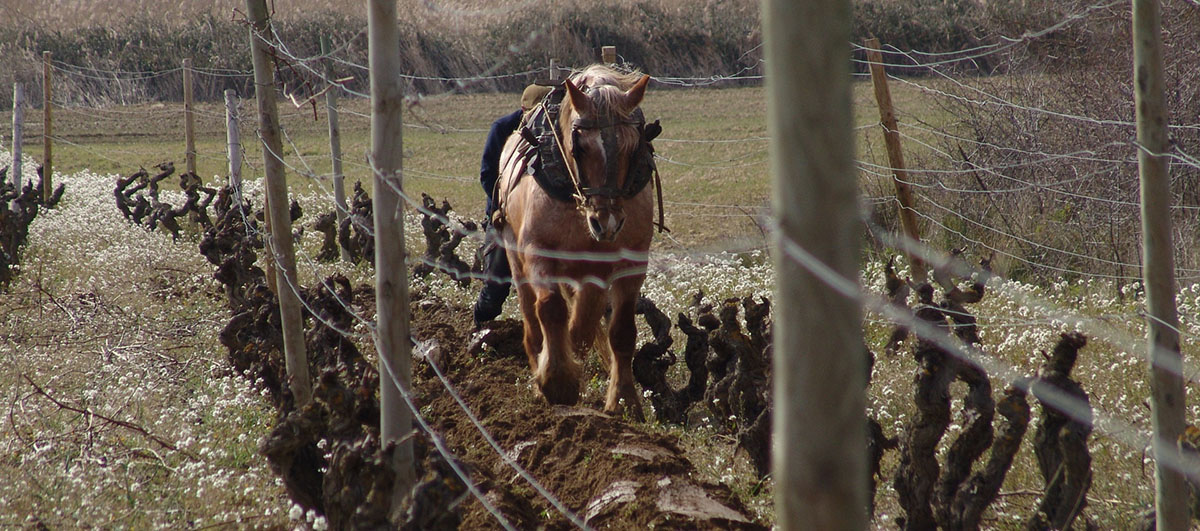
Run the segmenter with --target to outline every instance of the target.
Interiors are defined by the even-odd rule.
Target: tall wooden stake
[[[549,59],[549,72],[548,76],[550,81],[558,81],[558,70],[557,59]]]
[[[192,58],[185,58],[182,62],[184,110],[185,153],[186,171],[191,174],[196,175],[196,156],[194,126],[194,110],[192,64]]]
[[[43,51],[43,180],[43,201],[48,204],[52,193],[52,170],[53,166],[52,145],[52,55],[51,51]]]
[[[340,87],[332,84],[326,91],[326,97],[329,137],[332,160],[332,183],[335,200],[335,210],[338,228],[340,227],[348,212],[343,175],[337,100]],[[331,43],[329,37],[323,35],[320,39],[321,54],[327,57],[323,60],[325,78],[331,83],[334,78],[333,62],[328,58],[331,50]],[[343,247],[339,246],[342,261],[350,261],[349,251]]]
[[[226,113],[227,131],[228,173],[228,184],[240,192],[242,185],[241,173],[242,165],[242,149],[240,143],[238,108],[236,90],[227,88],[224,93]]]
[[[788,255],[785,245],[794,243],[837,275],[856,283],[859,273],[860,229],[852,128],[849,48],[851,12],[849,0],[764,0],[762,5],[767,74],[768,124],[775,215],[779,223],[775,253],[777,311],[774,329],[774,448],[773,467],[776,520],[781,529],[862,530],[868,525],[865,389],[866,356],[859,300],[834,289]]]
[[[615,64],[617,61],[617,50],[615,46],[602,46],[602,62],[606,64]]]
[[[1146,289],[1153,439],[1155,459],[1157,529],[1161,531],[1186,530],[1189,524],[1188,489],[1182,472],[1177,468],[1180,461],[1176,443],[1185,426],[1185,400],[1179,339],[1171,223],[1171,201],[1167,153],[1170,149],[1168,141],[1167,114],[1165,102],[1159,0],[1133,0],[1134,78],[1143,234],[1143,276]]]
[[[226,142],[229,155],[229,186],[233,186],[237,190],[241,191],[241,141],[238,129],[238,91],[231,89],[226,89]]]
[[[12,177],[15,188],[19,193],[23,184],[22,179],[23,172],[22,163],[23,124],[24,114],[24,97],[22,85],[19,83],[14,83],[13,88],[13,109],[12,132],[12,154],[13,158],[12,167]]]
[[[405,259],[403,206],[398,193],[402,186],[402,125],[403,91],[400,78],[396,0],[370,0],[368,17],[369,65],[372,110],[371,123],[371,161],[373,176],[376,273],[377,345],[380,363],[381,387],[381,437],[384,444],[397,443],[392,466],[396,474],[392,508],[395,516],[415,481],[412,441],[408,436],[412,429],[413,417],[400,393],[411,390],[411,357],[407,271]]]
[[[913,207],[914,203],[902,151],[898,127],[882,57],[880,40],[871,38],[866,41],[867,53],[875,95],[879,110],[889,162],[893,172],[893,181],[900,208],[899,212],[903,230],[911,242],[915,244],[921,241],[919,229]],[[920,282],[926,280],[926,264],[907,247],[905,251],[908,256],[914,280]]]
[[[312,394],[298,294],[299,286],[296,273],[286,179],[282,157],[282,145],[276,103],[273,61],[261,35],[268,34],[269,17],[265,0],[246,0],[251,26],[250,34],[255,80],[255,91],[259,113],[259,127],[264,146],[264,168],[266,183],[267,208],[270,221],[270,249],[275,267],[276,286],[280,307],[286,366],[294,399],[297,405],[302,406],[311,402]]]

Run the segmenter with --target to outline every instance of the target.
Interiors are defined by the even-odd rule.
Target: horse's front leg
[[[611,295],[613,311],[608,332],[612,358],[609,364],[610,378],[606,396],[605,413],[618,414],[624,411],[637,421],[644,421],[641,405],[641,401],[634,384],[635,380],[632,371],[632,361],[636,345],[637,332],[635,319],[636,315],[636,302],[644,276],[621,278],[613,284]]]
[[[510,235],[506,241],[507,254],[512,276],[512,284],[518,296],[520,310],[522,315],[523,333],[523,343],[529,365],[532,372],[536,373],[538,369],[538,356],[543,346],[544,339],[542,335],[542,331],[536,315],[536,304],[537,296],[529,275],[526,271],[526,265],[525,257],[520,253],[513,250],[516,246]]]
[[[598,332],[602,329],[601,324],[607,301],[606,290],[596,284],[586,283],[576,291],[573,301],[569,329],[570,344],[576,360],[583,363],[594,345]],[[602,358],[606,357],[608,353],[601,353]],[[607,365],[608,359],[603,360]]]
[[[536,373],[538,369],[538,357],[544,343],[541,326],[537,319],[536,308],[537,295],[531,285],[514,275],[514,282],[519,300],[519,306],[522,313],[523,329],[523,342],[530,370]]]
[[[538,356],[535,379],[543,395],[552,404],[574,405],[578,402],[581,370],[579,363],[570,352],[567,327],[568,321],[568,307],[565,299],[557,286],[540,284],[532,287],[535,297],[535,313],[542,332],[543,344]]]

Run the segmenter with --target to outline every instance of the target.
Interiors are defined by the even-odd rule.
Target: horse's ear
[[[643,75],[643,77],[632,86],[624,95],[622,105],[626,112],[630,112],[638,106],[644,97],[646,89],[651,78],[649,75]]]
[[[575,109],[578,114],[583,115],[591,114],[591,103],[586,94],[583,93],[574,83],[569,80],[563,80],[568,92],[568,100],[571,106]]]

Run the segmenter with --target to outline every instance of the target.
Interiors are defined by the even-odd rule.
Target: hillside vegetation
[[[406,73],[429,78],[461,78],[545,68],[552,57],[564,65],[583,65],[598,59],[600,46],[617,45],[621,59],[660,77],[761,76],[762,70],[757,0],[628,0],[605,2],[533,0],[516,4],[491,0],[432,2],[401,0],[401,65]],[[85,104],[180,100],[182,91],[178,77],[154,74],[178,68],[183,58],[192,57],[196,69],[230,74],[223,77],[200,76],[195,89],[200,100],[219,100],[225,88],[247,92],[251,67],[243,1],[227,0],[213,2],[145,0],[50,2],[19,0],[1,9],[9,15],[0,27],[0,87],[21,80],[35,93],[39,91],[41,51],[51,51],[56,62],[88,68],[89,78],[55,94],[57,99]],[[969,2],[856,0],[853,42],[860,43],[871,34],[899,48],[945,53],[996,42],[999,35],[1013,35],[1046,24],[1066,9],[1037,7],[1013,0],[982,3]],[[303,58],[319,55],[319,37],[330,36],[338,58],[357,65],[367,64],[366,21],[362,2],[323,2],[276,6],[275,31],[288,48],[279,55]],[[426,79],[413,82],[418,91],[465,90],[516,90],[528,81],[522,77],[474,80],[466,84]],[[301,66],[280,71],[286,83],[302,83],[309,77]],[[351,67],[338,75],[351,76],[350,89],[365,88],[365,71]],[[962,61],[958,68],[988,72],[1000,65],[990,61]],[[11,92],[0,90],[0,106],[10,106]]]

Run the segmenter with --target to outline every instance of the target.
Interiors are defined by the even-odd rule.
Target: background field
[[[643,107],[648,118],[661,120],[665,131],[656,146],[664,188],[665,212],[671,233],[660,240],[661,248],[755,249],[766,244],[760,227],[769,204],[770,184],[767,176],[764,93],[761,87],[652,90]],[[479,158],[490,122],[513,107],[517,95],[504,93],[441,96],[422,100],[405,113],[405,188],[418,198],[423,193],[448,200],[464,217],[483,217],[483,192],[478,179]],[[96,173],[123,175],[170,160],[182,168],[184,147],[181,105],[168,103],[118,107],[58,109],[54,124],[56,172],[73,173],[86,169]],[[331,162],[324,105],[298,109],[285,103],[281,109],[290,184],[297,192],[331,191]],[[369,143],[369,101],[354,98],[342,100],[341,127],[348,191],[359,181],[370,191],[371,183],[365,161]],[[212,183],[227,172],[224,105],[204,103],[197,106],[197,172]],[[887,165],[878,130],[867,127],[878,118],[869,81],[855,82],[855,101],[862,159],[880,165]],[[925,111],[929,122],[941,122],[940,112],[924,103],[920,92],[911,87],[898,86],[894,95],[897,105]],[[40,120],[27,124],[24,152],[35,159],[41,158]],[[248,176],[255,176],[263,161],[260,145],[249,140],[243,143]],[[252,99],[242,103],[243,135],[252,134],[256,126]],[[865,184],[878,194],[889,194],[890,183],[872,178]],[[0,120],[11,120],[11,113],[0,113]]]

